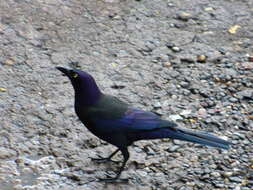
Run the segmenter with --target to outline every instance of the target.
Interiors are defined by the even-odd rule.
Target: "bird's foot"
[[[107,162],[111,160],[107,158],[89,158],[93,161],[99,163]]]
[[[99,158],[94,158],[90,157],[92,161],[94,161],[98,163],[111,162],[116,163],[116,164],[120,163],[120,161],[116,161],[109,158],[106,158],[99,156]]]
[[[113,177],[109,177],[107,178],[98,178],[99,181],[109,183],[126,183],[130,180],[127,178],[123,178]]]

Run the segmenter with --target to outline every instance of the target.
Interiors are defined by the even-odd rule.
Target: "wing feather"
[[[93,120],[94,126],[99,130],[105,132],[129,132],[146,131],[164,127],[176,127],[175,123],[164,120],[163,120],[157,115],[151,112],[147,112],[142,110],[133,108],[129,108],[124,114],[122,117],[115,119],[108,119],[110,118],[105,119],[101,118],[97,118]]]

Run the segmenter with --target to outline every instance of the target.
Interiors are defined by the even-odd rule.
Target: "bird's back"
[[[125,103],[117,98],[113,96],[102,94],[98,101],[94,104],[93,105],[85,106],[79,105],[77,101],[75,101],[75,109],[76,113],[81,121],[86,125],[92,120],[99,119],[117,119],[121,117],[126,111],[129,105]]]

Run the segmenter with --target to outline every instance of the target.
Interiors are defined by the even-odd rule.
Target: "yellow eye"
[[[76,74],[75,72],[72,76],[73,78],[77,78],[78,76],[77,72]]]

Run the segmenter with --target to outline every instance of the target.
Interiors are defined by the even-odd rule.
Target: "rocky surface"
[[[253,0],[197,0],[193,1],[181,0],[35,0],[0,0],[0,7],[0,171],[0,180],[1,190],[53,190],[128,189],[149,190],[153,189],[180,190],[210,189],[228,190],[251,190],[253,186],[253,72],[253,21],[252,16]],[[54,68],[58,65],[80,68],[89,72],[93,75],[104,92],[117,96],[123,100],[144,109],[153,111],[167,119],[173,120],[184,127],[209,131],[232,141],[234,145],[229,151],[223,151],[183,142],[166,139],[150,141],[140,141],[130,148],[131,156],[122,177],[131,177],[130,183],[108,184],[98,182],[94,179],[113,173],[118,166],[114,164],[98,164],[91,162],[90,158],[99,154],[105,156],[115,149],[94,136],[78,121],[73,108],[73,91],[68,79],[64,77]],[[115,159],[121,159],[120,155]]]

